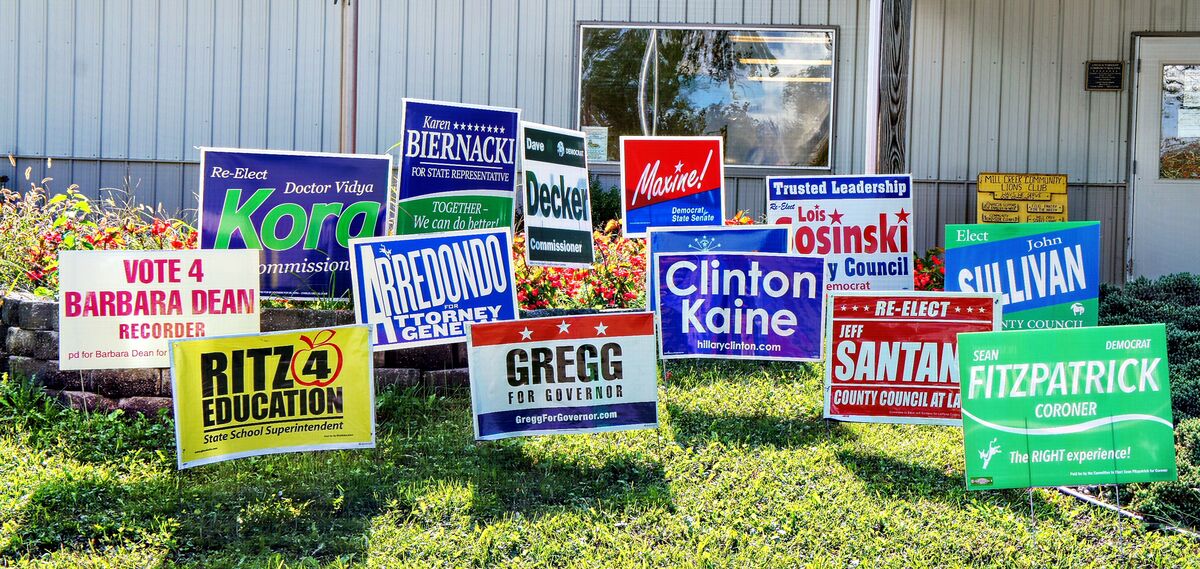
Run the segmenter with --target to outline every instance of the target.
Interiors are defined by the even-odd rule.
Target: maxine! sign
[[[967,489],[1018,488],[1040,486],[1110,484],[1172,480],[1177,478],[1165,327],[1155,324],[1038,331],[970,333],[959,336],[962,405]]]
[[[787,224],[793,228],[793,251],[803,255],[823,255],[826,259],[828,280],[826,286],[829,291],[863,290],[911,290],[913,286],[912,262],[913,240],[910,217],[913,209],[910,175],[876,175],[864,176],[767,177],[768,196],[767,221],[771,224]]]
[[[261,249],[261,288],[264,295],[294,298],[341,298],[350,290],[348,250],[349,239],[381,235],[386,232],[391,159],[390,155],[360,155],[201,148],[200,218],[200,249]]]
[[[636,313],[529,319],[510,322],[474,324],[470,327],[469,356],[471,390],[475,419],[475,435],[480,441],[526,435],[582,433],[652,428],[657,427],[657,369],[654,350],[654,315],[649,313]]]
[[[528,264],[583,268],[590,268],[594,260],[589,184],[585,154],[586,135],[582,132],[563,129],[532,123],[523,123],[525,194],[526,255]]]
[[[506,228],[479,230],[424,236],[397,236],[355,240],[351,247],[356,322],[370,325],[376,351],[465,341],[467,324],[517,318],[515,287],[511,259],[511,232]]]
[[[904,292],[870,293],[830,293],[825,334],[829,342],[825,378],[825,417],[846,421],[954,425],[961,424],[957,333],[993,331],[1000,329],[1000,311],[998,295],[933,292]]]
[[[702,253],[698,254],[660,254],[655,256],[660,320],[660,351],[663,359],[700,358],[819,361],[822,349],[824,263],[820,257],[804,257],[784,254]]]
[[[405,98],[402,102],[403,128],[399,174],[400,199],[397,218],[397,233],[414,234],[512,226],[518,155],[519,110],[457,103],[446,103]]]
[[[723,190],[723,143],[721,137],[656,137],[626,136],[620,138],[621,154],[621,166],[623,230],[626,237],[644,237],[650,227],[666,227],[722,225],[725,221]]]
[[[169,364],[168,342],[173,339],[257,332],[259,328],[258,252],[246,250],[233,251],[138,251],[111,250],[107,251],[63,251],[59,253],[60,284],[59,323],[59,367],[64,370],[143,368],[165,367]]]
[[[368,329],[363,325],[171,342],[172,387],[179,469],[244,457],[299,451],[370,448],[375,447],[374,384]]]
[[[654,255],[662,253],[710,253],[745,252],[788,253],[788,229],[783,227],[714,226],[713,227],[650,229],[647,234],[647,292],[648,310],[653,311],[657,310],[656,272],[653,261]]]
[[[1060,222],[1048,223],[973,225],[946,225],[945,288],[949,291],[1000,293],[1004,319],[1004,329],[1009,330],[1095,326],[1098,321],[1099,268],[1100,241],[1099,222]]]

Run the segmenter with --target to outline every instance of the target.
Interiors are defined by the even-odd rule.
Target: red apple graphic
[[[325,387],[333,383],[339,375],[343,365],[342,352],[338,346],[330,343],[336,333],[332,330],[325,329],[319,332],[311,339],[307,336],[301,334],[301,340],[308,348],[303,348],[294,352],[290,366],[290,372],[294,381],[301,385],[313,387]],[[297,372],[296,365],[302,361],[306,362],[303,370],[304,376],[313,375],[318,376],[312,381],[304,381]],[[331,371],[328,366],[328,358],[322,352],[332,349],[337,366]],[[306,353],[310,354],[306,359],[300,356]],[[318,354],[323,357],[317,358]]]

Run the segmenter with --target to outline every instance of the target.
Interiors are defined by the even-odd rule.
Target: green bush
[[[617,186],[612,186],[606,190],[597,177],[591,177],[590,195],[592,221],[595,229],[604,230],[605,223],[609,220],[622,220],[621,194]]]
[[[1179,481],[1134,485],[1134,497],[1130,505],[1139,512],[1161,519],[1200,528],[1200,419],[1193,418],[1179,422],[1176,427],[1176,450]]]

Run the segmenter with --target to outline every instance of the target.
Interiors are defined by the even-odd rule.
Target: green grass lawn
[[[285,455],[244,460],[175,472],[172,428],[157,422],[67,413],[54,419],[54,409],[21,401],[19,389],[5,387],[18,410],[0,411],[0,564],[136,566],[158,563],[206,566],[463,566],[580,567],[691,566],[714,567],[1169,566],[1200,566],[1200,544],[1189,537],[1144,530],[1131,521],[1044,489],[1033,493],[1037,527],[1032,528],[1027,491],[965,492],[960,428],[826,423],[822,419],[820,367],[672,364],[672,377],[661,390],[659,430],[473,443],[468,396],[428,398],[398,393],[380,394],[378,449]]]

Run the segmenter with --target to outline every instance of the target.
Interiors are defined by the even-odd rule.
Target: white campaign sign
[[[259,332],[259,250],[118,251],[66,251],[59,254],[60,281],[59,326],[59,368],[65,370],[149,368],[169,366],[168,342],[173,339],[254,333]]]

